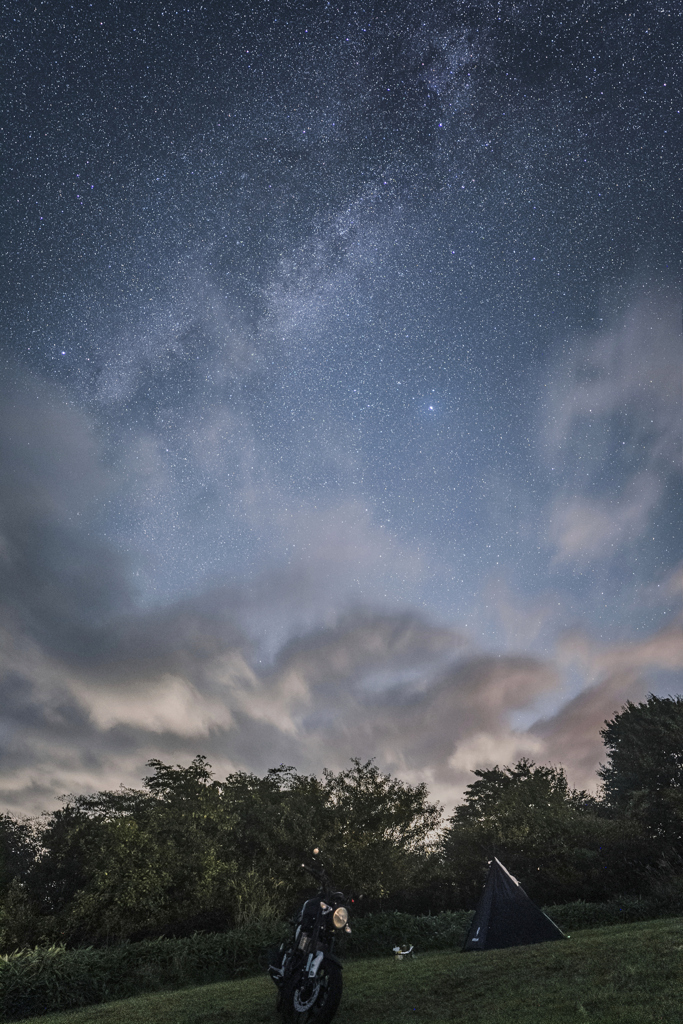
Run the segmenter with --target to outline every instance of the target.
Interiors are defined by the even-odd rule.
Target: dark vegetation
[[[225,933],[198,933],[188,938],[147,940],[98,948],[39,947],[18,951],[0,960],[0,1019],[12,1020],[130,997],[145,992],[166,991],[265,973],[267,946],[279,943],[286,930],[282,924],[244,926]],[[469,911],[444,912],[433,916],[416,916],[395,911],[368,915],[354,923],[353,933],[340,950],[347,964],[355,960],[390,956],[394,945],[415,945],[420,957],[433,950],[460,950],[472,917]],[[548,909],[565,931],[648,920],[667,909],[642,900],[634,899],[595,904],[577,903]],[[265,1000],[272,1008],[272,997]]]
[[[452,950],[428,952],[413,960],[350,960],[346,963],[344,995],[334,1024],[397,1024],[418,1020],[438,1024],[463,1020],[471,1024],[574,1024],[580,1020],[606,1024],[683,1024],[681,999],[683,924],[680,920],[663,920],[579,932],[567,943],[552,943],[494,951],[481,955],[460,955]],[[211,1021],[238,1024],[276,1024],[272,982],[263,975],[171,992],[158,992],[43,1018],[44,1024],[204,1024]]]
[[[565,929],[650,918],[683,910],[683,699],[650,697],[644,704],[628,704],[603,729],[607,757],[599,773],[604,787],[599,798],[570,788],[562,768],[520,760],[514,766],[476,771],[463,801],[445,823],[423,784],[414,787],[380,772],[374,763],[354,760],[348,770],[307,777],[284,765],[261,776],[239,772],[217,782],[203,756],[182,768],[153,760],[143,787],[68,798],[60,809],[36,821],[0,815],[0,942],[5,953],[25,949],[0,961],[0,987],[6,1016],[112,998],[138,991],[210,981],[259,970],[264,948],[280,934],[282,922],[310,887],[298,865],[318,843],[335,882],[353,896],[354,931],[344,955],[354,957],[388,952],[396,942],[417,940],[421,949],[459,945],[482,886],[488,858],[496,854]],[[53,989],[54,999],[40,996],[41,986]]]
[[[153,761],[143,787],[68,798],[61,808],[35,821],[0,814],[0,952],[41,943],[100,946],[152,938],[225,931],[249,924],[283,920],[309,884],[299,866],[315,843],[321,847],[335,883],[355,896],[354,917],[390,909],[421,915],[474,908],[489,858],[497,854],[538,903],[596,902],[626,896],[654,899],[683,898],[683,699],[650,697],[644,704],[627,704],[603,730],[607,756],[599,774],[604,785],[600,798],[570,788],[563,769],[522,760],[510,767],[477,770],[462,802],[445,823],[423,784],[415,787],[381,773],[374,763],[354,760],[348,770],[307,777],[284,765],[261,777],[239,771],[218,782],[201,755],[186,768]]]

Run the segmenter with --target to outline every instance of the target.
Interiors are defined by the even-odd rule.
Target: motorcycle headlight
[[[339,906],[334,911],[332,920],[335,927],[341,929],[345,927],[348,921],[349,916],[348,911],[345,907]]]

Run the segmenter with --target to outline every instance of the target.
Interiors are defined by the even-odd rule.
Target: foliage
[[[27,886],[27,882],[39,852],[39,835],[34,823],[29,820],[18,820],[7,814],[0,814],[0,949],[19,945],[25,942],[37,942],[42,936],[41,922],[37,914]]]
[[[578,933],[570,942],[545,944],[476,954],[459,954],[450,950],[423,953],[418,947],[418,957],[397,962],[394,958],[349,961],[344,968],[344,996],[334,1024],[402,1024],[418,1019],[436,1024],[459,1019],[478,1024],[560,1024],[589,1019],[605,1024],[622,1024],[627,1021],[658,1021],[676,1024],[683,1019],[680,1007],[680,948],[683,941],[681,922],[672,920],[627,925]],[[257,1024],[275,1020],[273,984],[263,975],[174,992],[157,992],[122,1001],[40,1018],[41,1024],[149,1024],[205,1024],[209,1021],[239,1020],[240,1024]]]
[[[146,991],[200,984],[263,971],[268,947],[277,944],[290,933],[289,927],[280,923],[239,928],[223,934],[199,934],[179,939],[161,939],[95,949],[91,947],[68,950],[64,945],[22,950],[0,958],[0,1013],[9,1019],[116,999]],[[369,916],[354,925],[352,934],[340,950],[344,957],[388,956],[396,943],[416,943],[422,950],[452,947],[460,948],[472,914],[466,913],[421,917],[394,913]]]
[[[16,912],[22,893],[16,890],[12,911],[5,896],[5,912],[18,927],[5,930],[5,949],[40,938],[70,944],[108,944],[164,935],[188,935],[197,930],[222,931],[236,926],[282,919],[311,884],[300,865],[318,844],[336,884],[379,898],[412,885],[423,871],[431,839],[440,821],[441,809],[429,802],[426,786],[411,786],[380,772],[372,762],[353,761],[350,769],[337,773],[325,771],[322,778],[298,774],[293,767],[281,766],[262,777],[240,771],[216,782],[206,758],[197,756],[187,768],[150,760],[151,773],[141,790],[124,789],[74,797],[45,820],[40,837],[42,852],[26,872],[25,895],[32,917],[31,928],[18,926],[27,917]]]
[[[39,824],[0,814],[0,949],[41,944],[98,945],[225,931],[239,927],[275,927],[311,890],[311,880],[300,867],[316,845],[335,884],[353,897],[356,922],[370,912],[399,910],[419,914],[472,909],[478,900],[489,859],[497,854],[538,903],[595,902],[638,895],[659,905],[683,900],[683,698],[651,698],[642,705],[627,704],[603,730],[608,760],[599,773],[605,784],[605,799],[571,789],[562,767],[537,765],[524,757],[514,765],[478,770],[444,829],[441,808],[430,800],[425,784],[414,786],[381,772],[373,762],[354,759],[346,770],[307,776],[284,764],[262,776],[238,771],[219,782],[205,757],[199,755],[186,767],[152,760],[142,787],[72,797]]]
[[[322,789],[325,811],[321,844],[338,884],[361,893],[367,897],[382,897],[415,883],[424,869],[425,858],[432,847],[436,831],[441,823],[442,808],[429,802],[425,783],[413,786],[381,773],[371,761],[362,764],[358,759],[352,759],[352,768],[336,774],[325,769]]]
[[[11,950],[21,946],[37,944],[50,941],[50,927],[37,911],[27,886],[15,877],[9,885],[0,902],[0,949]]]
[[[443,838],[443,853],[447,872],[455,881],[464,905],[474,906],[484,880],[488,861],[497,855],[537,902],[563,903],[577,898],[599,900],[624,891],[637,891],[643,884],[642,838],[637,828],[622,818],[609,815],[594,797],[570,788],[563,768],[538,765],[523,757],[515,766],[475,771],[476,780],[467,787],[464,803],[455,809]]]
[[[34,861],[38,848],[38,837],[33,823],[29,820],[19,820],[8,814],[0,814],[0,893],[6,892],[13,880],[24,881]]]
[[[161,939],[97,949],[91,947],[69,950],[62,946],[24,950],[0,959],[0,1014],[8,1018],[112,1000],[149,991],[171,989],[263,972],[268,948],[277,944],[290,933],[283,923],[262,924],[219,934],[200,934],[178,939]],[[375,914],[353,922],[352,936],[343,936],[338,949],[344,959],[391,957],[394,945],[414,945],[419,954],[438,949],[460,950],[472,917],[471,912],[461,911],[430,916],[416,916],[398,912]],[[546,912],[566,932],[668,916],[674,908],[652,899],[625,898],[601,904],[580,901],[562,906],[546,907]]]
[[[649,895],[644,897],[628,895],[602,902],[588,902],[580,900],[561,905],[547,906],[543,908],[555,923],[566,933],[589,928],[599,928],[618,924],[652,920],[669,917],[676,913],[683,913],[683,893],[672,899],[670,893],[659,896]]]
[[[654,849],[660,854],[679,861],[683,853],[683,696],[662,698],[650,695],[646,702],[638,704],[627,702],[622,711],[609,721],[601,732],[607,751],[607,763],[597,772],[603,782],[606,801],[617,810],[638,822],[652,841]]]
[[[9,1019],[116,999],[147,991],[174,988],[226,979],[263,970],[263,950],[271,943],[284,937],[284,925],[275,927],[239,929],[223,934],[198,935],[174,940],[161,939],[98,949],[91,947],[69,950],[62,945],[22,950],[0,958],[0,1014]]]
[[[235,874],[233,861],[224,855],[230,824],[220,806],[220,795],[203,758],[196,758],[188,768],[173,768],[151,761],[156,770],[143,791],[126,789],[73,798],[66,806],[50,815],[42,837],[44,853],[37,865],[32,887],[41,900],[44,914],[51,919],[57,936],[71,942],[117,942],[139,935],[164,934],[182,922],[184,932],[200,926],[222,926],[230,908],[230,884]]]
[[[322,778],[298,775],[293,768],[286,766],[270,770],[263,779],[243,772],[228,776],[222,789],[227,808],[237,817],[244,851],[244,861],[251,866],[259,865],[284,881],[292,879],[292,868],[310,856],[313,845],[323,849],[325,862],[338,886],[363,892],[367,896],[378,896],[400,887],[415,876],[441,818],[440,808],[429,802],[425,784],[413,786],[381,773],[374,763],[352,759],[352,768],[338,773],[325,770]],[[304,875],[296,876],[296,885],[299,889]]]
[[[361,919],[354,919],[351,937],[343,936],[339,945],[340,955],[351,958],[389,956],[396,945],[413,945],[421,951],[450,948],[459,950],[463,944],[472,919],[472,911],[445,912],[435,915],[415,915],[394,911],[368,915]]]

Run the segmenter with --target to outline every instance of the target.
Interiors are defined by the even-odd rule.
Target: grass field
[[[579,932],[567,941],[481,953],[433,952],[412,960],[377,959],[348,962],[344,970],[345,993],[334,1024],[401,1024],[408,1021],[427,1021],[433,1024],[462,1021],[471,1024],[561,1024],[590,1021],[600,1024],[683,1024],[683,919],[668,919]],[[274,1008],[275,988],[267,977],[259,977],[146,996],[35,1019],[46,1024],[277,1024]]]

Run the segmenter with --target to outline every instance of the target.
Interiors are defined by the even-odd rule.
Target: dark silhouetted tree
[[[524,757],[514,766],[475,771],[476,780],[467,787],[464,803],[456,808],[444,835],[443,852],[445,865],[458,886],[462,903],[472,906],[476,903],[489,861],[495,855],[515,874],[533,898],[545,903],[556,903],[577,899],[603,899],[615,893],[637,890],[642,884],[641,841],[637,828],[606,812],[595,797],[570,788],[563,767],[541,766]]]
[[[613,719],[606,722],[601,734],[607,749],[607,762],[597,771],[604,784],[605,799],[609,805],[640,824],[661,856],[679,859],[683,856],[683,696],[660,698],[651,694],[646,702],[636,704],[629,701]]]

